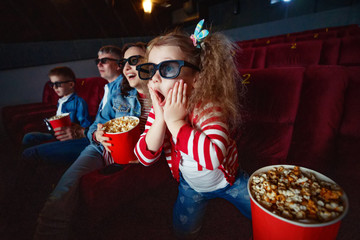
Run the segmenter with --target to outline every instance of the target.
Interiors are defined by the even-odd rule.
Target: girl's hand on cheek
[[[152,102],[153,107],[155,114],[155,118],[158,119],[163,119],[163,109],[160,105],[157,97],[155,92],[152,87],[151,88],[149,84],[149,89],[150,95]]]
[[[173,89],[170,90],[166,99],[166,103],[164,107],[164,117],[165,121],[168,126],[176,122],[184,122],[185,118],[187,114],[187,99],[186,92],[187,86],[186,82],[185,85],[182,79],[180,82],[176,82],[174,85]]]

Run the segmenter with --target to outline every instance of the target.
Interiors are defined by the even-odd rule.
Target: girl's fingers
[[[183,80],[180,80],[179,84],[178,85],[177,97],[177,101],[180,103],[182,102],[183,86],[184,85]]]
[[[177,102],[177,98],[178,90],[179,83],[177,82],[176,82],[173,87],[172,96],[172,102],[175,103]]]
[[[187,88],[187,84],[185,83],[183,88],[182,95],[182,99],[181,103],[184,104],[186,104],[187,100],[187,95],[186,94]]]
[[[172,103],[173,89],[170,89],[167,95],[165,104],[168,105],[170,105]]]

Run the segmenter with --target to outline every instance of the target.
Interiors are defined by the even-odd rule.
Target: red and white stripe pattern
[[[221,109],[209,104],[200,112],[191,114],[190,118],[192,123],[184,125],[180,130],[177,137],[177,141],[175,145],[171,142],[169,132],[167,132],[163,147],[159,151],[155,153],[148,151],[146,147],[145,137],[148,130],[151,126],[155,116],[152,108],[149,115],[144,132],[141,136],[135,148],[135,153],[142,164],[146,166],[150,165],[159,159],[162,149],[164,150],[167,161],[174,177],[178,180],[178,176],[180,157],[180,151],[192,158],[198,163],[198,170],[200,171],[204,168],[211,170],[218,168],[223,172],[228,182],[232,185],[239,167],[237,150],[235,142],[230,138],[226,123],[221,120]]]
[[[143,132],[145,127],[148,116],[151,109],[151,103],[150,99],[146,98],[146,96],[140,93],[138,99],[141,105],[141,116],[139,117],[140,121],[140,126],[141,132]]]
[[[110,165],[114,163],[114,161],[112,157],[110,152],[108,152],[104,147],[103,152],[103,157],[105,165],[106,166]]]

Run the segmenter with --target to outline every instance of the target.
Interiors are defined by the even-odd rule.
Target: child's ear
[[[75,82],[73,81],[70,82],[72,88],[75,88]]]
[[[122,73],[123,68],[118,65],[116,70]]]

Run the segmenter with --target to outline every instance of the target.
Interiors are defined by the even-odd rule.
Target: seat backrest
[[[319,66],[310,66],[306,68],[301,94],[300,104],[298,110],[294,127],[294,131],[288,159],[289,163],[307,167],[324,172],[328,172],[334,163],[334,157],[335,143],[338,129],[342,118],[344,102],[344,97],[346,92],[348,81],[348,75],[342,66]]]
[[[360,36],[357,36],[353,37],[346,37],[342,38],[341,42],[341,46],[339,54],[340,54],[338,64],[341,65],[349,66],[353,66],[355,65],[360,66]]]
[[[296,40],[297,42],[301,41],[312,40],[319,40],[335,38],[337,37],[337,32],[335,31],[330,31],[326,32],[317,32],[309,33],[301,35],[296,36]]]
[[[314,40],[312,41],[306,41],[291,43],[285,43],[275,44],[267,46],[266,55],[266,62],[265,67],[269,68],[276,67],[286,67],[293,66],[293,67],[297,66],[304,67],[310,65],[319,64],[322,46],[322,40]]]
[[[349,77],[349,82],[345,98],[344,105],[344,109],[343,116],[339,130],[337,139],[336,152],[336,156],[339,161],[337,161],[336,170],[339,172],[346,173],[349,179],[358,180],[358,172],[360,168],[360,161],[358,161],[360,154],[360,107],[360,65],[355,67],[345,67]]]
[[[253,40],[243,40],[245,41],[240,41],[236,42],[239,47],[241,48],[245,48],[252,47],[253,42],[255,41]]]
[[[253,61],[252,68],[263,68],[265,67],[266,53],[266,47],[256,47],[254,53],[254,57]]]
[[[336,65],[338,62],[341,39],[335,38],[331,39],[323,40],[323,46],[321,52],[320,64],[325,65]]]
[[[45,104],[53,105],[56,106],[58,102],[59,97],[58,96],[52,88],[47,84],[46,83],[43,89],[42,102]]]
[[[255,48],[251,47],[249,47],[247,48],[239,49],[236,53],[235,59],[236,59],[237,68],[240,69],[245,69],[252,68],[252,65],[254,57]]]
[[[284,42],[285,36],[274,36],[276,37],[271,37],[258,39],[254,42],[252,46],[255,47],[265,46],[273,44],[280,43]]]
[[[336,27],[331,28],[331,30],[336,30],[338,33],[338,37],[340,37],[351,36],[360,34],[360,28],[358,24],[353,24],[349,25]]]
[[[77,79],[76,81],[76,85],[75,89],[77,94],[87,102],[88,107],[89,115],[94,119],[97,113],[98,108],[104,93],[104,87],[107,82],[106,80],[100,77],[93,77],[89,78],[85,78]]]
[[[244,124],[239,130],[236,140],[239,148],[239,158],[243,168],[250,172],[267,165],[274,164],[284,164],[288,155],[294,123],[299,102],[304,70],[302,67],[286,67],[288,68],[256,69],[240,70],[243,79],[243,83],[247,88],[245,110],[242,114],[244,117]]]
[[[339,134],[351,138],[355,138],[360,140],[360,81],[360,65],[355,67],[347,67],[345,68],[349,77],[349,82],[347,92],[345,98],[344,111],[342,120],[341,125],[339,130]]]

